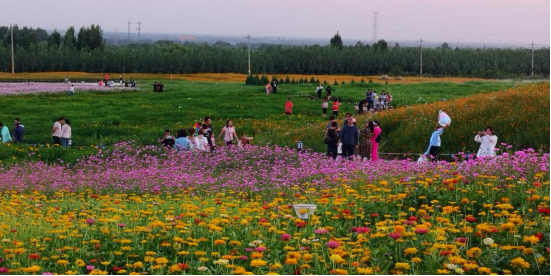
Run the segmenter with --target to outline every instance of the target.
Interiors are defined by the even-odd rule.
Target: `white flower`
[[[446,264],[447,268],[450,270],[454,270],[459,269],[459,266],[458,266],[454,264]]]
[[[486,246],[490,246],[494,244],[494,240],[491,238],[487,238],[483,240],[483,242]]]
[[[197,270],[203,272],[203,271],[207,271],[208,269],[208,268],[204,266],[201,266],[197,268]]]

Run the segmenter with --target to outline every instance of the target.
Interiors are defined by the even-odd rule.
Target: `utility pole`
[[[378,22],[377,24],[377,22],[378,12],[373,12],[373,19],[372,36],[372,42],[373,44],[377,43]]]
[[[250,41],[249,41],[251,37],[248,33],[247,36],[244,38],[247,38],[247,42],[248,54],[248,73],[250,76],[251,72],[250,57]]]
[[[114,28],[113,30],[115,33],[115,45],[118,45],[118,34],[119,30],[118,28]]]
[[[12,24],[10,24],[11,40],[11,64],[12,74],[14,74],[14,50],[13,33],[13,28]]]
[[[535,43],[532,42],[531,44],[528,44],[532,46],[532,61],[531,66],[532,64],[531,70],[532,68],[531,72],[531,76],[535,75],[534,74],[534,47]]]
[[[421,77],[423,73],[422,70],[423,65],[422,60],[423,56],[422,55],[422,44],[424,41],[423,39],[422,41],[422,37],[419,41],[416,42],[420,42],[420,75]]]
[[[130,40],[130,30],[131,22],[129,21],[127,22],[128,26],[128,34],[127,39],[129,43]]]
[[[137,28],[138,32],[138,41],[140,41],[141,26],[141,21],[139,21],[137,22],[138,26]]]

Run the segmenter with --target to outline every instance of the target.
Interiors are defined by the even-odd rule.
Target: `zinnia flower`
[[[340,244],[336,241],[331,241],[327,242],[327,245],[328,247],[333,249],[338,247]]]
[[[283,234],[282,234],[280,239],[283,241],[289,241],[291,239],[291,235],[290,235],[286,233],[285,233]]]

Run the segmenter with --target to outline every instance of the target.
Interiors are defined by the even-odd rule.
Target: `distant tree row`
[[[48,35],[43,29],[14,28],[16,72],[64,71],[106,72],[129,73],[135,72],[152,73],[247,73],[247,47],[242,45],[232,46],[221,43],[213,45],[188,43],[180,44],[168,41],[160,41],[154,44],[105,45],[101,27],[94,25],[90,27],[81,27],[77,35],[73,27],[68,28],[64,36],[55,31]],[[342,46],[342,38],[337,34],[328,46],[298,46],[262,45],[251,51],[251,71],[260,74],[294,74],[309,75],[332,74],[367,75],[418,75],[420,66],[419,47],[402,47],[398,45],[391,47],[383,39],[372,45],[359,42],[353,46]],[[458,48],[453,49],[445,42],[440,48],[423,48],[423,74],[435,76],[457,76],[491,78],[506,78],[529,75],[531,71],[531,49],[489,48],[484,49]],[[0,71],[9,71],[11,67],[9,36],[9,28],[0,27]],[[550,66],[550,48],[536,50],[534,54],[534,74],[548,77]]]

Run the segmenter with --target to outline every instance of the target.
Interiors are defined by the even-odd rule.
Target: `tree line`
[[[247,47],[243,45],[188,43],[181,44],[170,41],[159,41],[153,44],[106,45],[101,27],[96,24],[89,27],[81,27],[77,35],[74,27],[70,27],[63,36],[55,30],[50,34],[41,29],[23,28],[14,27],[15,63],[15,72],[69,71],[133,73],[247,73]],[[420,64],[420,47],[402,47],[397,44],[391,48],[384,39],[370,45],[359,42],[352,46],[343,46],[341,37],[337,34],[327,46],[314,45],[310,46],[252,45],[251,54],[251,71],[260,74],[292,74],[313,75],[336,74],[359,75],[418,75]],[[423,48],[423,73],[432,76],[456,76],[490,78],[500,78],[523,77],[531,74],[531,49],[493,48],[452,48],[445,43],[436,48]],[[0,27],[0,71],[11,71],[10,44],[10,33],[8,27]],[[549,77],[550,59],[550,48],[543,48],[534,51],[534,74],[544,77]]]

